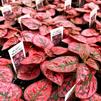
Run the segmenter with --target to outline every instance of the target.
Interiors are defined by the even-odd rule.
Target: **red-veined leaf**
[[[61,55],[67,52],[69,50],[66,48],[61,47],[57,46],[55,46],[51,48],[51,50],[53,53],[53,54],[57,55]]]
[[[3,58],[0,58],[0,65],[6,65],[11,64],[11,60]]]
[[[28,18],[24,18],[22,19],[21,20],[22,24],[31,30],[35,30],[39,29],[40,25],[41,27],[41,22],[36,19]]]
[[[18,31],[14,30],[8,30],[8,32],[6,36],[4,37],[8,39],[13,37],[17,36]]]
[[[6,29],[2,30],[4,29],[0,29],[0,38],[3,38],[6,34],[7,36],[7,31],[9,30]]]
[[[20,65],[18,70],[17,77],[22,80],[31,80],[37,78],[40,74],[40,70],[36,65],[30,64],[32,65]]]
[[[81,35],[71,35],[69,36],[79,42],[86,43],[87,43],[87,41],[86,37],[85,37]]]
[[[35,35],[34,39],[33,40],[33,44],[34,44],[39,47],[42,48],[49,48],[53,47],[53,42],[52,44],[51,40],[48,39],[48,38],[41,35]]]
[[[99,70],[99,67],[97,63],[94,59],[90,58],[86,60],[85,63],[90,67],[96,70]]]
[[[9,67],[5,66],[0,66],[0,81],[5,82],[12,82],[13,78],[13,73],[11,69]]]
[[[8,83],[0,82],[0,99],[1,101],[8,100],[6,101],[11,101],[11,99],[16,99],[17,98],[18,99],[19,97],[19,100],[22,95],[22,92],[21,87],[20,89],[17,85],[10,83]]]
[[[64,98],[59,97],[58,94],[58,90],[54,90],[53,92],[52,90],[52,93],[48,100],[49,101],[64,101]]]
[[[65,97],[65,96],[70,89],[72,88],[75,83],[75,79],[76,79],[75,75],[71,75],[73,76],[69,76],[66,78],[65,79],[62,85],[63,86],[58,87],[58,96],[61,97]]]
[[[77,70],[77,78],[76,82],[78,82],[77,86],[76,84],[75,93],[76,97],[80,98],[81,99],[89,98],[90,97],[96,92],[97,88],[97,81],[93,74],[91,72],[89,68],[84,64],[79,64]]]
[[[47,68],[50,70],[57,72],[71,72],[75,70],[77,68],[78,60],[76,57],[72,56],[60,56],[62,57],[58,57],[54,59],[49,61],[49,63],[47,63]]]
[[[48,69],[47,69],[46,65],[48,62],[49,61],[44,61],[46,62],[42,63],[40,69],[41,67],[41,70],[46,77],[47,78],[53,82],[61,86],[63,82],[64,78],[63,74],[62,73],[58,73],[51,71]]]
[[[34,35],[33,32],[29,31],[22,31],[21,34],[25,42],[33,42]]]
[[[93,95],[93,96],[87,99],[82,99],[79,101],[101,101],[101,96],[96,93]]]
[[[99,35],[98,31],[97,33],[95,29],[88,28],[90,29],[86,29],[81,32],[81,36],[82,35],[86,37],[98,36]]]
[[[46,58],[44,53],[42,52],[34,52],[34,53],[30,55],[21,61],[21,64],[38,64],[44,61],[45,59]],[[30,54],[30,53],[29,52],[29,54]]]
[[[100,62],[101,62],[101,52],[97,49],[93,47],[89,47],[90,57]]]
[[[25,100],[30,101],[47,101],[50,96],[52,89],[52,87],[51,82],[50,82],[47,80],[43,79],[43,80],[38,81],[32,84],[25,89],[24,96]]]
[[[2,50],[4,50],[8,48],[13,45],[17,44],[19,40],[18,39],[17,37],[13,37],[9,39],[4,43]]]

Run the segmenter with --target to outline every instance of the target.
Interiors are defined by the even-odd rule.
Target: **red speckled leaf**
[[[9,39],[4,43],[2,50],[4,50],[8,48],[13,45],[17,44],[19,40],[18,39],[17,37],[13,37]]]
[[[99,35],[98,37],[92,37],[86,38],[87,40],[87,44],[93,44],[100,41],[98,39]]]
[[[13,73],[11,69],[9,67],[5,66],[0,66],[0,81],[5,82],[12,82],[13,78]]]
[[[0,100],[3,101],[12,101],[12,99],[17,99],[15,98],[20,99],[21,95],[22,97],[22,92],[21,87],[20,89],[17,85],[10,83],[8,83],[0,82]]]
[[[66,48],[61,47],[57,46],[55,46],[51,48],[51,50],[53,53],[53,54],[57,55],[61,55],[67,52],[69,50]]]
[[[48,27],[44,25],[43,25],[38,29],[40,30],[40,34],[43,35],[43,36],[48,34],[49,32]]]
[[[34,37],[34,36],[33,32],[29,31],[22,31],[21,34],[25,42],[34,42],[32,41]]]
[[[54,55],[51,49],[45,48],[44,50],[46,55],[49,57],[54,57]]]
[[[87,99],[82,99],[79,101],[101,101],[101,96],[96,93],[93,95],[93,96]]]
[[[7,29],[2,30],[4,29],[0,29],[0,38],[3,38],[6,34],[7,36]]]
[[[86,59],[88,60],[84,62],[90,67],[96,70],[99,70],[99,67],[97,63],[94,59],[90,58],[88,59]]]
[[[25,19],[21,19],[22,24],[31,30],[35,30],[39,29],[40,25],[41,27],[41,22],[36,19],[28,18],[23,18]]]
[[[26,53],[30,51],[32,48],[32,44],[27,42],[24,42],[24,46],[25,50]]]
[[[13,98],[15,99],[11,99],[10,101],[25,101],[23,99]]]
[[[64,39],[61,41],[67,44],[71,44],[70,43],[75,41],[75,40],[68,36],[69,37]]]
[[[75,70],[77,68],[78,60],[76,57],[72,56],[60,56],[62,57],[58,57],[52,60],[51,59],[49,63],[47,63],[47,68],[50,70],[57,72],[71,72]]]
[[[0,58],[0,65],[6,65],[11,64],[11,60],[3,58]]]
[[[79,55],[80,55],[80,57],[84,60],[86,60],[87,59],[89,55],[89,51],[88,47],[90,47],[86,44],[79,43],[75,42],[71,42],[73,43],[70,43],[68,48],[69,50],[70,51]]]
[[[0,17],[0,22],[5,20],[5,17],[1,16]]]
[[[70,89],[72,88],[75,83],[75,75],[71,75],[73,76],[69,76],[66,78],[65,79],[62,85],[63,86],[58,87],[58,96],[61,97],[65,97],[65,96]]]
[[[59,97],[58,94],[58,90],[54,90],[53,92],[52,90],[52,93],[48,100],[49,101],[64,101],[64,98]]]
[[[96,29],[99,30],[101,29],[101,22],[97,20],[96,21]]]
[[[71,42],[68,47],[68,50],[74,53],[79,54],[80,52],[81,46],[83,46],[83,44],[82,43],[72,42]]]
[[[90,13],[90,10],[82,8],[75,8],[76,11],[83,13]]]
[[[41,35],[35,35],[34,39],[33,40],[33,44],[34,44],[39,47],[42,48],[51,48],[53,46],[53,42],[52,44],[51,40],[48,39],[48,38]]]
[[[63,82],[64,78],[63,74],[62,73],[58,73],[51,71],[50,70],[46,68],[46,63],[47,65],[48,61],[44,61],[46,62],[42,63],[40,69],[41,67],[41,70],[46,77],[53,82],[61,86]]]
[[[40,74],[40,69],[35,65],[20,65],[18,71],[17,77],[22,80],[31,80],[37,78]]]
[[[76,87],[75,89],[75,93],[76,97],[80,98],[81,99],[89,98],[90,97],[96,92],[97,88],[97,81],[93,74],[91,72],[89,68],[84,64],[79,64],[77,70],[77,78],[76,82],[79,82]]]
[[[13,37],[17,36],[18,31],[14,30],[8,30],[8,32],[6,36],[4,37],[8,39]]]
[[[83,19],[87,22],[89,22],[90,18],[90,14],[88,13],[87,13],[83,15]]]
[[[98,31],[97,33],[95,29],[89,29],[91,28],[87,29],[86,29],[81,32],[81,35],[88,37],[97,36],[99,35]]]
[[[71,19],[71,23],[72,22],[75,24],[80,25],[78,24],[82,25],[80,24],[85,24],[85,22],[82,17],[80,18],[81,17],[78,17]]]
[[[71,37],[77,41],[84,43],[87,43],[87,41],[86,37],[85,37],[81,35],[70,35],[70,37]]]
[[[101,52],[97,49],[93,47],[89,47],[90,55],[90,57],[96,60],[101,62]]]
[[[44,61],[45,59],[46,58],[44,53],[42,52],[35,52],[31,53],[33,54],[29,53],[30,55],[21,61],[21,64],[38,64]]]
[[[50,82],[47,80],[43,79],[43,80],[38,81],[32,84],[25,89],[24,96],[25,100],[30,101],[47,101],[50,96],[52,89],[52,87],[51,82]]]

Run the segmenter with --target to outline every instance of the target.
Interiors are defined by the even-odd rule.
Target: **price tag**
[[[3,16],[6,17],[8,17],[13,14],[11,5],[4,5],[4,6],[0,8],[1,11]]]
[[[26,57],[25,52],[23,41],[20,42],[16,45],[10,49],[8,51],[13,65],[15,71],[17,74],[18,68],[19,66],[21,61]]]
[[[65,5],[64,9],[71,8],[72,0],[65,0]]]
[[[93,9],[90,13],[90,18],[89,23],[89,27],[92,27],[94,24],[96,20],[96,17],[98,8]]]
[[[65,101],[67,101],[69,97],[73,94],[74,90],[75,90],[76,84],[67,92],[67,94],[65,96]]]
[[[18,23],[19,23],[22,30],[23,30],[22,24],[21,23],[21,19],[24,18],[31,18],[30,14],[25,14],[27,15],[20,16],[18,19]]]
[[[51,40],[54,44],[55,45],[59,44],[63,38],[63,29],[65,28],[62,27],[58,27],[60,28],[56,28],[50,31],[51,35]]]

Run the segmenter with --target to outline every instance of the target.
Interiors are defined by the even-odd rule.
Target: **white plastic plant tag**
[[[65,0],[65,4],[64,9],[71,8],[72,0]]]
[[[21,23],[21,19],[24,18],[31,18],[30,14],[25,14],[27,15],[20,16],[18,19],[18,23],[20,24]]]
[[[21,19],[24,18],[31,18],[30,14],[25,14],[27,15],[24,15],[18,18],[18,22],[20,25],[22,31],[23,29],[21,22]]]
[[[12,0],[13,3],[17,1],[16,0]]]
[[[21,0],[23,4],[25,4],[27,6],[32,6],[32,0]]]
[[[50,31],[51,36],[51,40],[54,44],[55,45],[59,44],[63,38],[63,32],[64,28],[63,27],[60,27],[56,28]]]
[[[90,13],[89,26],[90,27],[92,27],[94,24],[96,20],[96,17],[98,8],[94,8],[96,9],[93,9]]]
[[[26,56],[24,46],[23,41],[20,42],[16,45],[10,49],[8,51],[13,65],[13,67],[16,73],[17,73],[20,63]]]
[[[42,7],[43,5],[43,1],[45,0],[35,0],[36,7],[38,10],[39,6]]]
[[[4,5],[4,6],[0,8],[1,11],[3,16],[6,17],[7,17],[13,14],[12,12],[12,8],[11,5],[6,5],[8,4]]]
[[[78,0],[79,4],[79,7],[83,6],[85,4],[85,0]]]
[[[1,0],[2,6],[8,3],[8,0]]]
[[[36,6],[43,2],[45,0],[35,0]]]
[[[67,101],[69,97],[73,94],[74,90],[75,90],[76,84],[67,92],[67,94],[65,96],[65,101]]]

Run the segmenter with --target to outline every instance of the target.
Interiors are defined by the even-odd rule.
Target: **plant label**
[[[5,4],[4,6],[0,8],[1,11],[3,16],[6,18],[12,15],[13,14],[11,5],[7,5]]]
[[[94,8],[96,9],[93,9],[90,13],[89,26],[90,27],[92,27],[94,24],[96,20],[96,17],[98,8]]]
[[[67,92],[67,94],[65,96],[65,101],[67,101],[69,97],[73,94],[74,90],[75,90],[76,84]]]
[[[80,7],[84,5],[85,4],[85,0],[78,0],[79,6]]]
[[[65,0],[65,5],[64,9],[71,8],[72,0]]]
[[[30,14],[25,14],[27,15],[20,16],[18,19],[18,23],[20,24],[21,23],[21,19],[24,18],[31,18]]]
[[[8,51],[13,65],[13,67],[16,73],[17,73],[18,69],[19,66],[21,61],[26,57],[25,52],[23,41],[20,42],[16,45],[10,49]]]
[[[58,45],[61,41],[63,38],[63,29],[65,28],[61,27],[58,27],[60,28],[56,28],[50,31],[51,37],[51,41],[55,44],[53,45]]]
[[[30,14],[25,14],[27,15],[20,16],[18,19],[18,22],[20,25],[22,31],[23,29],[21,22],[21,19],[24,18],[31,18]]]
[[[32,6],[32,0],[21,0],[23,4],[25,4],[27,6]]]
[[[12,0],[13,3],[17,1],[16,0]]]
[[[38,8],[43,6],[43,1],[45,0],[35,0],[36,7],[38,10]]]
[[[1,0],[2,6],[8,3],[8,0]]]

